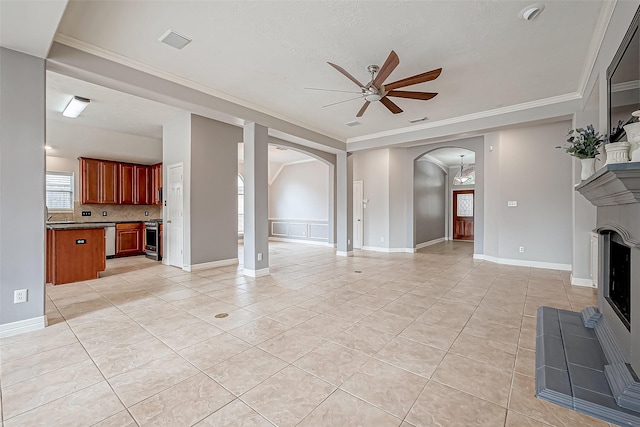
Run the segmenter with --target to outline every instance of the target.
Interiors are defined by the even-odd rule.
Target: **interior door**
[[[183,166],[182,163],[173,165],[168,168],[168,186],[169,192],[167,196],[167,242],[166,251],[168,263],[170,265],[182,268],[184,266],[183,257]]]
[[[353,184],[353,249],[362,249],[363,241],[363,181],[354,181]]]
[[[462,190],[453,192],[453,240],[459,240],[474,241],[474,190]]]

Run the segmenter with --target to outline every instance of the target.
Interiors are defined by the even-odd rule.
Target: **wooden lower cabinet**
[[[136,222],[134,223],[122,223],[116,224],[116,250],[115,257],[143,254],[144,250],[143,241],[144,223],[140,222]]]
[[[106,270],[105,233],[104,228],[92,228],[90,229],[47,229],[46,256],[46,282],[56,285],[94,279],[99,278],[99,272]]]

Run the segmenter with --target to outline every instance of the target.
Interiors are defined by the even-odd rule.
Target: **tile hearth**
[[[359,252],[352,258],[338,258],[330,248],[284,243],[270,243],[271,276],[254,279],[244,277],[236,266],[189,273],[139,257],[110,260],[105,277],[92,281],[47,288],[47,314],[51,326],[46,329],[0,340],[2,426],[68,425],[81,426],[189,425],[212,426],[345,426],[358,425],[411,427],[427,425],[544,426],[608,426],[603,422],[535,398],[535,370],[536,310],[541,305],[576,311],[595,304],[595,290],[570,286],[567,272],[504,266],[472,259],[472,245],[448,241],[408,255]],[[230,313],[225,319],[214,318],[220,312]]]

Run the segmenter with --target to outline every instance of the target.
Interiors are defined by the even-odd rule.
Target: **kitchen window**
[[[73,211],[74,191],[74,174],[71,172],[46,172],[46,206],[49,211]]]

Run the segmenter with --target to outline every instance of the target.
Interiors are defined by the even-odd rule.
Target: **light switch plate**
[[[517,201],[508,201],[508,207],[517,207]]]

